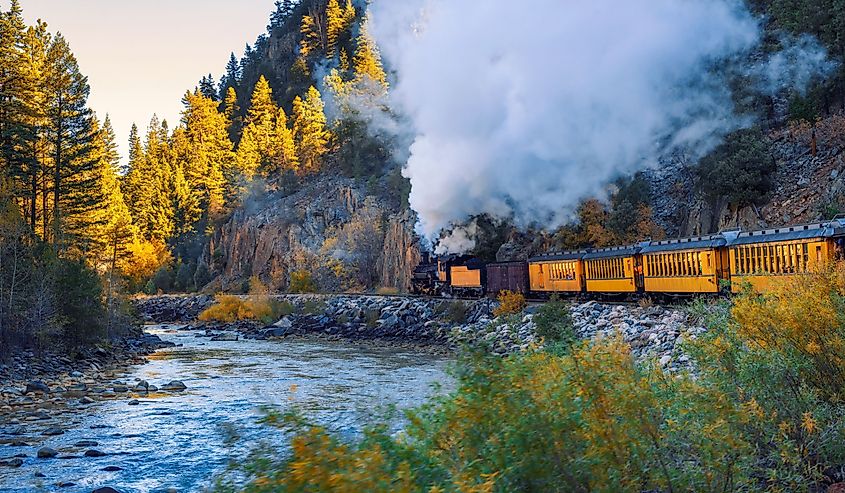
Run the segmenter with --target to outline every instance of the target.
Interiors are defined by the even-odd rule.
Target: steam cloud
[[[588,196],[602,196],[607,183],[615,177],[655,165],[661,155],[682,149],[698,158],[718,144],[726,133],[751,123],[749,118],[737,115],[724,76],[713,69],[715,63],[743,59],[760,44],[760,22],[737,0],[593,0],[586,3],[568,0],[538,0],[515,2],[508,0],[379,0],[371,6],[372,30],[387,61],[397,74],[392,91],[392,104],[412,122],[414,136],[404,174],[413,182],[410,203],[419,216],[418,232],[432,239],[442,230],[481,213],[514,220],[518,225],[537,224],[554,228],[570,220],[579,201]],[[748,69],[765,91],[804,84],[828,64],[826,54],[812,38],[800,38],[782,51]]]

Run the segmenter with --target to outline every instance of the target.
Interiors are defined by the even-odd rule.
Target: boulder
[[[64,430],[60,428],[56,427],[51,427],[42,432],[42,435],[49,436],[55,436],[64,434]]]
[[[82,448],[89,447],[95,447],[99,445],[99,443],[95,441],[89,440],[84,440],[77,442],[74,446]]]
[[[34,381],[27,383],[26,388],[24,394],[32,393],[50,393],[50,389],[44,382],[40,381]]]
[[[166,384],[160,388],[160,390],[167,391],[183,391],[187,389],[187,387],[182,381],[175,380]]]
[[[239,336],[236,334],[219,334],[211,338],[211,341],[226,342],[233,342],[239,340]]]
[[[37,457],[43,459],[54,458],[58,455],[57,451],[51,448],[47,447],[43,447],[37,451]]]
[[[85,457],[93,458],[97,458],[106,456],[107,454],[99,450],[93,449],[88,449],[84,454]]]
[[[287,329],[292,328],[293,324],[289,317],[285,317],[283,318],[272,325],[273,327]]]
[[[15,457],[17,458],[13,458],[6,460],[0,460],[0,467],[4,467],[17,468],[21,467],[23,464],[23,459]]]
[[[114,488],[106,486],[107,487],[101,487],[96,489],[91,492],[93,493],[121,493],[120,491]],[[116,468],[113,470],[121,470],[120,468]],[[110,468],[105,468],[102,470],[106,470]]]

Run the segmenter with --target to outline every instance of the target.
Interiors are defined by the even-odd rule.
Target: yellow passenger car
[[[690,238],[650,242],[643,246],[640,252],[643,271],[644,292],[689,294],[700,293],[717,293],[720,289],[719,279],[727,278],[727,259],[724,253],[725,237],[721,235]]]
[[[586,286],[581,258],[588,252],[578,251],[576,252],[562,252],[545,254],[529,259],[528,264],[530,291],[542,293],[571,293],[582,292]]]
[[[820,223],[749,232],[741,232],[728,241],[729,249],[732,292],[739,292],[748,284],[754,291],[765,292],[774,284],[790,277],[814,271],[832,260],[836,252],[834,237],[840,237],[845,233],[845,229],[839,221]]]
[[[606,293],[610,294],[619,293],[628,293],[637,292],[641,284],[641,274],[638,270],[637,258],[641,249],[637,246],[626,246],[595,250],[587,253],[582,257],[583,261],[587,292]]]

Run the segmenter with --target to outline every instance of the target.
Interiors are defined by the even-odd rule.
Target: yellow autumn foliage
[[[781,354],[801,357],[810,364],[801,375],[818,390],[830,397],[839,396],[845,387],[845,319],[845,263],[839,263],[806,276],[799,276],[775,284],[772,290],[763,295],[747,293],[736,300],[731,312],[738,325],[738,335],[748,343],[763,349]]]
[[[518,292],[508,291],[501,291],[498,296],[499,305],[494,309],[493,314],[496,317],[518,314],[526,307],[526,301],[524,295]]]

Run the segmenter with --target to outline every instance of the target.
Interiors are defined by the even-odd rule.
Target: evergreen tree
[[[299,174],[313,173],[321,169],[322,159],[326,152],[330,134],[326,127],[326,119],[324,111],[324,105],[319,91],[311,85],[304,99],[297,96],[293,103],[293,136],[297,146],[299,161]]]
[[[221,100],[225,99],[227,91],[229,87],[238,87],[240,83],[241,75],[240,65],[233,51],[226,66],[226,70],[219,87],[219,97]]]
[[[49,73],[47,78],[48,100],[48,125],[47,134],[52,152],[52,235],[50,239],[57,251],[63,249],[69,240],[78,236],[87,225],[90,212],[98,207],[102,197],[96,183],[98,178],[94,172],[96,161],[90,156],[93,136],[92,115],[86,103],[90,90],[86,77],[80,73],[77,61],[66,41],[60,34],[53,39],[48,51]]]
[[[135,204],[138,204],[140,189],[143,186],[145,177],[147,172],[144,161],[144,154],[137,125],[133,123],[131,127],[129,139],[129,151],[128,164],[124,170],[123,183],[122,187],[126,201],[129,204],[133,217],[138,217],[138,212]]]
[[[308,15],[304,15],[301,22],[300,31],[302,38],[300,42],[300,55],[306,58],[321,50],[326,51],[327,42],[325,21],[322,17],[319,12],[313,12]]]
[[[273,99],[272,91],[266,78],[262,74],[256,84],[252,94],[250,105],[245,123],[248,125],[268,126],[276,113],[277,107]]]
[[[201,79],[199,84],[200,92],[207,97],[211,99],[217,99],[218,95],[215,86],[214,80],[211,74],[209,74]]]
[[[272,91],[265,77],[261,76],[254,89],[251,100],[251,106],[247,113],[246,124],[239,146],[237,156],[238,170],[242,180],[250,180],[260,168],[267,168],[271,155],[271,148],[275,130],[274,121],[278,112],[278,108],[273,100]]]
[[[133,224],[130,212],[121,189],[118,175],[119,157],[116,144],[114,130],[107,115],[102,127],[95,135],[94,143],[95,153],[98,157],[96,174],[97,172],[103,200],[94,214],[97,216],[96,225],[89,233],[97,253],[96,260],[108,266],[110,274],[115,267],[116,263],[126,255],[127,251],[126,247],[131,243],[137,233],[137,229]]]
[[[50,36],[46,29],[46,24],[39,21],[36,25],[28,28],[22,40],[20,61],[17,69],[20,83],[17,97],[6,107],[11,110],[8,125],[9,146],[5,157],[8,163],[10,176],[14,178],[15,188],[19,191],[30,228],[35,232],[40,224],[39,219],[41,183],[43,179],[43,163],[47,158],[48,152],[44,138],[43,131],[47,123],[46,117],[47,97],[45,82],[47,71],[47,49],[50,43]]]
[[[326,59],[333,59],[337,51],[339,38],[345,27],[345,23],[344,10],[342,10],[337,0],[328,0],[326,7]]]
[[[357,40],[357,46],[354,57],[353,63],[354,71],[358,80],[366,78],[379,84],[386,90],[388,86],[386,75],[383,68],[379,52],[377,46],[368,31],[368,19],[366,16],[362,23]]]
[[[238,102],[237,94],[234,88],[230,86],[227,90],[223,103],[223,113],[229,123],[227,130],[228,130],[229,137],[232,142],[237,142],[241,131],[242,123],[242,119],[240,115],[240,109]]]
[[[288,170],[298,172],[299,168],[299,159],[296,153],[296,148],[293,133],[288,126],[287,116],[283,108],[279,108],[275,121],[275,130],[270,151],[270,159],[268,173],[276,173]]]
[[[136,221],[142,233],[146,238],[165,241],[171,237],[174,229],[172,199],[172,169],[170,157],[170,149],[167,141],[166,131],[159,122],[157,117],[153,116],[147,134],[144,150],[146,174],[144,184],[138,197],[138,206],[139,211]]]
[[[227,129],[228,123],[224,115],[217,110],[217,104],[197,91],[186,93],[184,100],[186,108],[183,112],[183,123],[185,130],[184,146],[177,157],[184,166],[184,174],[206,218],[217,216],[225,210],[224,194],[227,186],[225,174],[232,171],[234,162],[231,142],[228,137]]]

